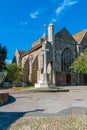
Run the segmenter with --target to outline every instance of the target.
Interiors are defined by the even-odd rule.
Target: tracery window
[[[70,66],[72,62],[72,54],[69,48],[68,48],[64,49],[64,50],[61,56],[61,70],[67,72],[71,71],[70,70]]]

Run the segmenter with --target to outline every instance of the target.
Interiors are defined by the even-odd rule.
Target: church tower
[[[48,41],[52,43],[50,44],[54,44],[54,26],[51,22],[51,24],[49,24],[48,29]]]

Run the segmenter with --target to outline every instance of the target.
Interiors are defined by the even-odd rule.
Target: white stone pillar
[[[54,44],[54,25],[53,24],[49,24],[48,29],[48,41],[52,43],[50,44]]]
[[[80,53],[79,52],[79,45],[75,45],[77,46],[77,57],[78,57]]]
[[[76,73],[76,85],[80,84],[79,83],[79,75],[77,71]],[[77,52],[77,56],[78,58],[80,54],[79,45],[79,44],[76,45]]]
[[[47,51],[49,51],[49,49],[46,49],[46,45],[47,41],[45,40],[44,48],[43,52],[44,56],[44,70],[43,71],[44,83],[48,83],[47,78]]]
[[[53,84],[55,85],[56,84],[56,80],[55,67],[55,42],[54,29],[54,25],[53,24],[49,24],[48,29],[48,41],[51,42],[53,49],[53,53],[52,51],[53,55]]]

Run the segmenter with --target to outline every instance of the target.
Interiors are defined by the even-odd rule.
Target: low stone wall
[[[5,92],[0,92],[0,104],[2,104],[8,101],[9,95],[9,93]]]

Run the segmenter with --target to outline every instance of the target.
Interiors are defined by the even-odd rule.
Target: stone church
[[[35,84],[35,87],[41,87],[39,86],[45,87],[43,86],[48,86],[55,85],[53,86],[66,85],[76,85],[87,84],[87,75],[79,74],[70,70],[70,66],[73,61],[78,57],[83,50],[83,49],[87,47],[87,30],[82,31],[78,33],[73,36],[68,32],[66,28],[64,28],[59,31],[55,34],[54,33],[54,26],[53,24],[49,24],[48,29],[48,38],[45,33],[44,33],[43,37],[36,41],[32,44],[32,48],[28,51],[22,51],[16,50],[15,56],[13,62],[14,62],[18,63],[16,64],[22,67],[23,78],[23,82]]]

